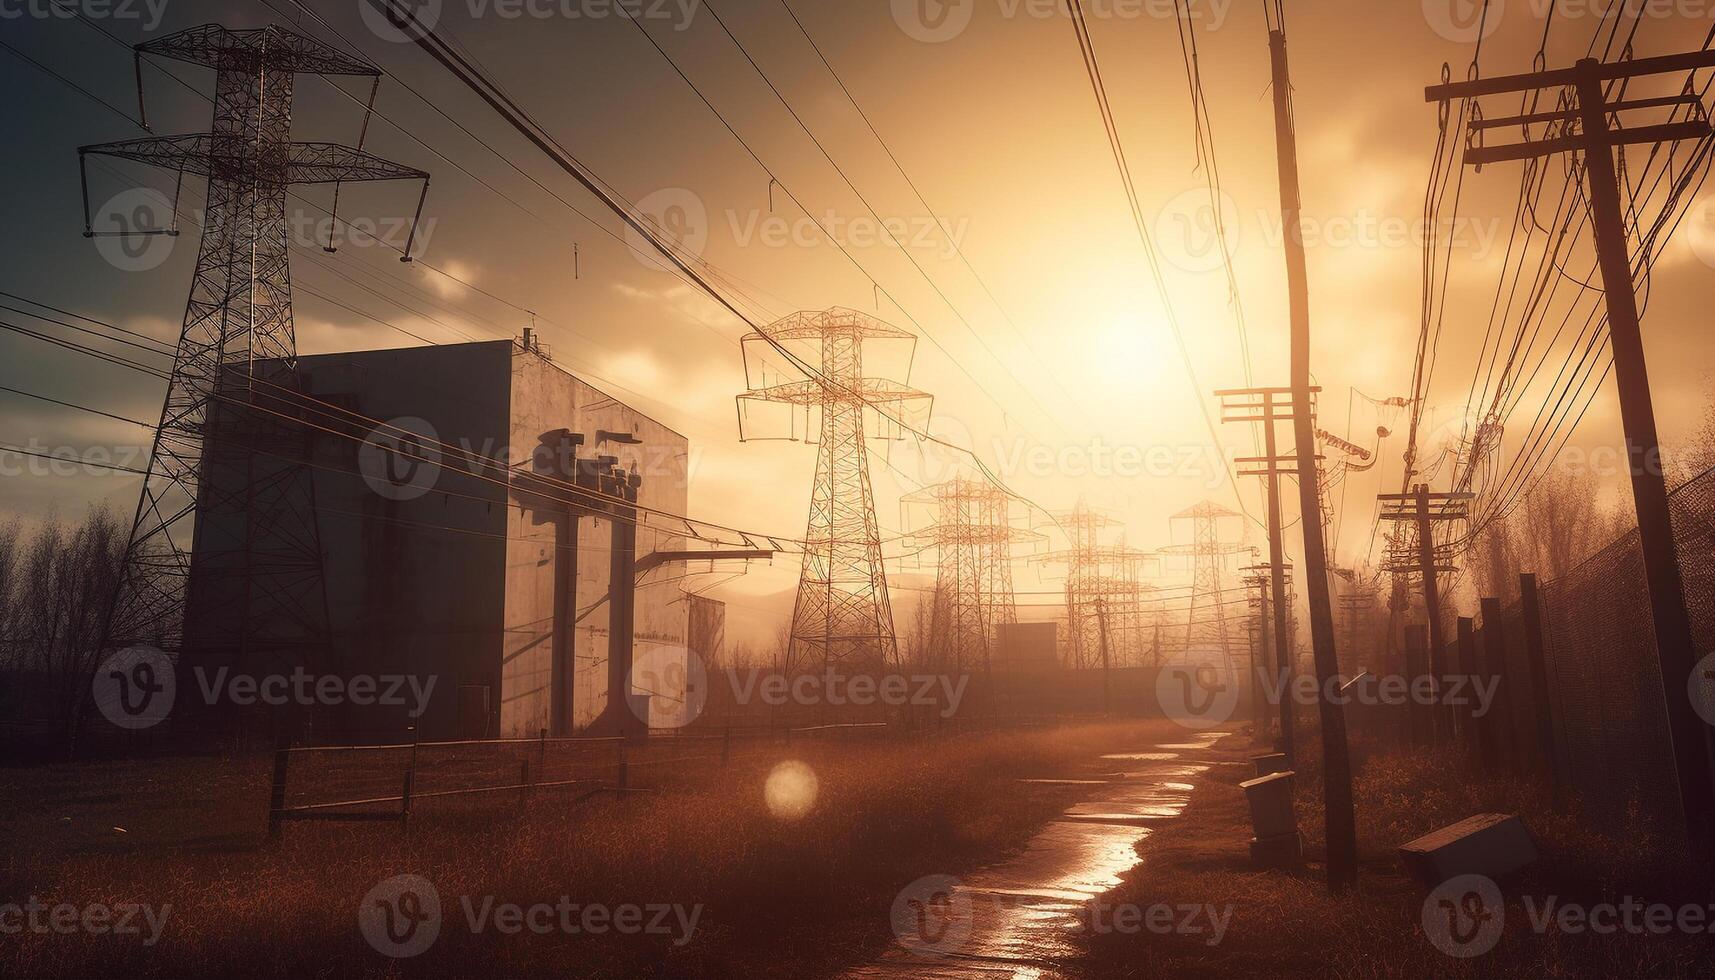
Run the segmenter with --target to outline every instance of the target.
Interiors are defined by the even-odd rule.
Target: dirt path
[[[844,974],[849,978],[1025,978],[1039,980],[1064,976],[1057,965],[1079,954],[1075,939],[1084,905],[1116,887],[1122,874],[1140,863],[1137,845],[1159,822],[1176,818],[1184,808],[1196,777],[1208,768],[1209,747],[1226,733],[1208,732],[1138,751],[1105,755],[1092,760],[1074,777],[1048,781],[1087,787],[1086,796],[1039,832],[1019,853],[959,878],[933,873],[905,887],[893,907],[893,927],[900,941],[877,961]]]

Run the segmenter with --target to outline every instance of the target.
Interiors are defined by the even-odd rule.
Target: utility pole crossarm
[[[79,156],[103,156],[145,164],[204,178],[219,177],[232,168],[252,165],[248,144],[227,136],[204,133],[137,139],[81,146]],[[290,184],[410,179],[428,181],[430,174],[419,169],[391,162],[375,155],[342,144],[327,142],[301,142],[288,145],[284,169],[258,176],[275,176]]]
[[[136,45],[139,55],[150,55],[213,68],[233,67],[241,58],[266,59],[270,71],[283,73],[380,77],[380,69],[366,61],[344,54],[310,38],[273,26],[255,29],[235,30],[211,23]]]
[[[682,551],[656,551],[637,559],[634,565],[635,576],[641,577],[644,573],[662,565],[678,561],[743,561],[773,558],[775,551],[767,549],[731,549],[727,550]]]
[[[1424,100],[1431,103],[1575,84],[1580,79],[1582,68],[1576,67],[1555,70],[1439,84],[1426,87]],[[1715,50],[1610,63],[1593,62],[1592,76],[1601,81],[1694,70],[1715,67]]]
[[[1464,161],[1471,166],[1541,157],[1563,152],[1574,152],[1590,148],[1590,140],[1582,135],[1570,135],[1515,144],[1468,147],[1464,154]],[[1666,142],[1704,138],[1712,132],[1710,121],[1701,120],[1613,130],[1605,142],[1608,147]]]
[[[299,142],[290,145],[286,178],[292,183],[314,183],[410,179],[427,181],[430,175],[424,171],[392,162],[364,151],[336,143],[316,142]]]

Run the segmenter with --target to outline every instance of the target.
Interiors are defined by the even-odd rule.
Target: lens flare
[[[765,785],[765,799],[767,807],[773,816],[784,821],[795,821],[806,816],[815,805],[818,794],[818,780],[812,768],[802,761],[789,760],[776,765],[768,776]]]

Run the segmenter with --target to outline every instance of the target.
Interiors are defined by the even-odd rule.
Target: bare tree
[[[68,736],[75,731],[103,652],[105,616],[117,582],[125,544],[121,527],[108,510],[91,510],[82,524],[71,530],[55,519],[38,529],[20,546],[16,531],[0,533],[0,595],[5,601],[0,617],[8,652],[3,665],[8,671],[27,677],[31,686],[40,691],[48,715],[64,726]]]
[[[1622,532],[1621,522],[1597,505],[1592,481],[1562,470],[1551,470],[1534,487],[1523,502],[1521,526],[1525,555],[1539,573],[1549,580],[1559,578]]]
[[[1471,576],[1471,586],[1478,597],[1497,597],[1505,601],[1513,597],[1518,591],[1516,576],[1520,568],[1521,543],[1517,539],[1513,521],[1509,516],[1491,520],[1480,529],[1472,540],[1465,568]]]
[[[19,548],[21,536],[21,523],[15,519],[0,528],[0,671],[14,670],[20,653],[16,640],[16,618],[17,608],[16,595],[19,589]]]

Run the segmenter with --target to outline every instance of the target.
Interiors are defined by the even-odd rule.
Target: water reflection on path
[[[1075,955],[1080,910],[1087,903],[1119,885],[1121,875],[1140,862],[1136,847],[1156,822],[1177,817],[1186,805],[1194,777],[1208,769],[1207,750],[1224,732],[1192,734],[1186,741],[1155,746],[1146,751],[1103,755],[1075,778],[1031,781],[1086,787],[1085,798],[1043,829],[1018,854],[956,880],[934,875],[906,888],[894,910],[895,931],[902,939],[876,962],[846,973],[849,978],[1053,978],[1063,976],[1054,965]]]

